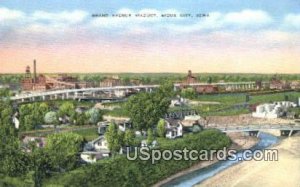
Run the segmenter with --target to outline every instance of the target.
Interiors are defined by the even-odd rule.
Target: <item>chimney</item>
[[[37,79],[36,74],[36,62],[35,58],[33,63],[34,69],[34,82],[35,84]]]

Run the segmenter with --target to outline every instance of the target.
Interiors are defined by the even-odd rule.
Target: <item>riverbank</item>
[[[245,136],[241,133],[231,133],[227,136],[229,136],[232,142],[231,149],[241,150],[244,149],[248,149],[256,145],[259,140],[258,138],[251,136]],[[153,187],[158,187],[163,185],[177,178],[192,172],[209,166],[219,161],[216,159],[215,159],[211,161],[201,161],[193,166],[189,168],[175,174],[153,185]]]
[[[299,187],[300,185],[300,135],[292,137],[289,137],[285,139],[278,145],[272,148],[278,150],[278,161],[255,161],[243,162],[231,167],[208,179],[202,183],[198,185],[198,187],[209,186],[209,187],[216,186],[230,187],[237,186],[259,186],[282,187],[280,186]]]

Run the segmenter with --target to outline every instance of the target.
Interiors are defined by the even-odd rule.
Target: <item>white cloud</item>
[[[272,22],[272,18],[271,17],[267,12],[260,10],[247,10],[249,9],[238,12],[233,12],[225,14],[223,20],[225,24],[233,24],[241,26],[259,26],[268,24]]]
[[[213,12],[209,13],[209,17],[203,19],[195,23],[187,25],[169,24],[166,25],[166,28],[176,31],[181,32],[193,32],[207,30],[213,30],[222,28],[231,30],[232,29],[241,29],[245,28],[250,29],[260,28],[261,27],[266,26],[272,22],[272,20],[271,16],[267,13],[263,11],[259,10],[242,10],[244,11],[236,12],[223,13],[219,12]]]
[[[0,19],[1,23],[3,21],[8,21],[17,20],[23,18],[24,18],[25,14],[21,11],[5,8],[1,8],[0,6]]]
[[[300,14],[289,14],[285,16],[284,19],[284,26],[293,28],[299,28],[300,30]]]
[[[188,34],[192,37],[202,36],[204,40],[210,37],[210,41],[225,41],[228,43],[242,43],[246,41],[250,41],[252,34],[254,38],[252,40],[254,47],[259,40],[269,43],[289,43],[292,41],[299,43],[299,40],[294,41],[299,35],[299,33],[293,34],[287,30],[281,28],[280,26],[285,25],[285,28],[300,28],[300,14],[288,14],[275,26],[272,18],[268,13],[261,10],[242,10],[238,12],[229,12],[225,13],[219,12],[210,12],[209,17],[205,17],[200,19],[194,18],[163,18],[159,16],[162,14],[180,14],[180,11],[173,9],[160,10],[154,9],[146,9],[136,10],[125,8],[120,9],[115,13],[122,14],[132,14],[131,18],[113,17],[104,17],[88,18],[89,13],[85,11],[79,10],[56,12],[38,11],[26,14],[22,11],[4,8],[0,8],[0,34],[4,35],[8,33],[12,36],[8,39],[16,41],[21,38],[35,38],[34,42],[45,39],[60,38],[63,42],[67,37],[74,39],[80,36],[84,39],[89,39],[92,35],[96,37],[101,35],[102,30],[105,34],[109,33],[113,37],[117,35],[128,35],[137,36],[138,39],[145,37],[151,37],[158,38],[163,34],[169,35],[173,37],[178,34],[184,37]],[[135,17],[135,14],[155,14],[158,16],[152,17]],[[8,24],[1,25],[2,21],[9,21]],[[115,29],[108,33],[106,29]]]
[[[82,22],[88,15],[88,13],[84,11],[80,10],[75,10],[73,11],[64,11],[55,13],[53,12],[37,11],[32,14],[32,19],[36,21],[43,21],[56,22],[60,22],[73,24]]]

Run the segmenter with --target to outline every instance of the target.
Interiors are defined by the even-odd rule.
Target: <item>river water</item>
[[[172,186],[181,187],[187,187],[192,186],[196,184],[198,184],[209,178],[226,169],[236,164],[240,163],[239,159],[235,159],[237,160],[232,160],[220,161],[212,165],[205,168],[200,169],[183,176],[177,178],[163,185],[163,187],[174,187]],[[260,133],[259,136],[260,140],[254,148],[253,146],[253,150],[262,150],[275,144],[278,143],[279,139],[275,136],[268,134],[264,133]],[[237,158],[242,157],[242,153],[240,152],[235,156],[239,157]]]

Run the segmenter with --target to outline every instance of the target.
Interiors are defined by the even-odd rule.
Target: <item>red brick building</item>
[[[197,78],[196,77],[192,75],[192,71],[190,70],[189,69],[188,74],[184,83],[187,84],[197,83]]]
[[[218,87],[213,85],[201,85],[196,87],[196,92],[199,93],[215,93],[219,91]]]

